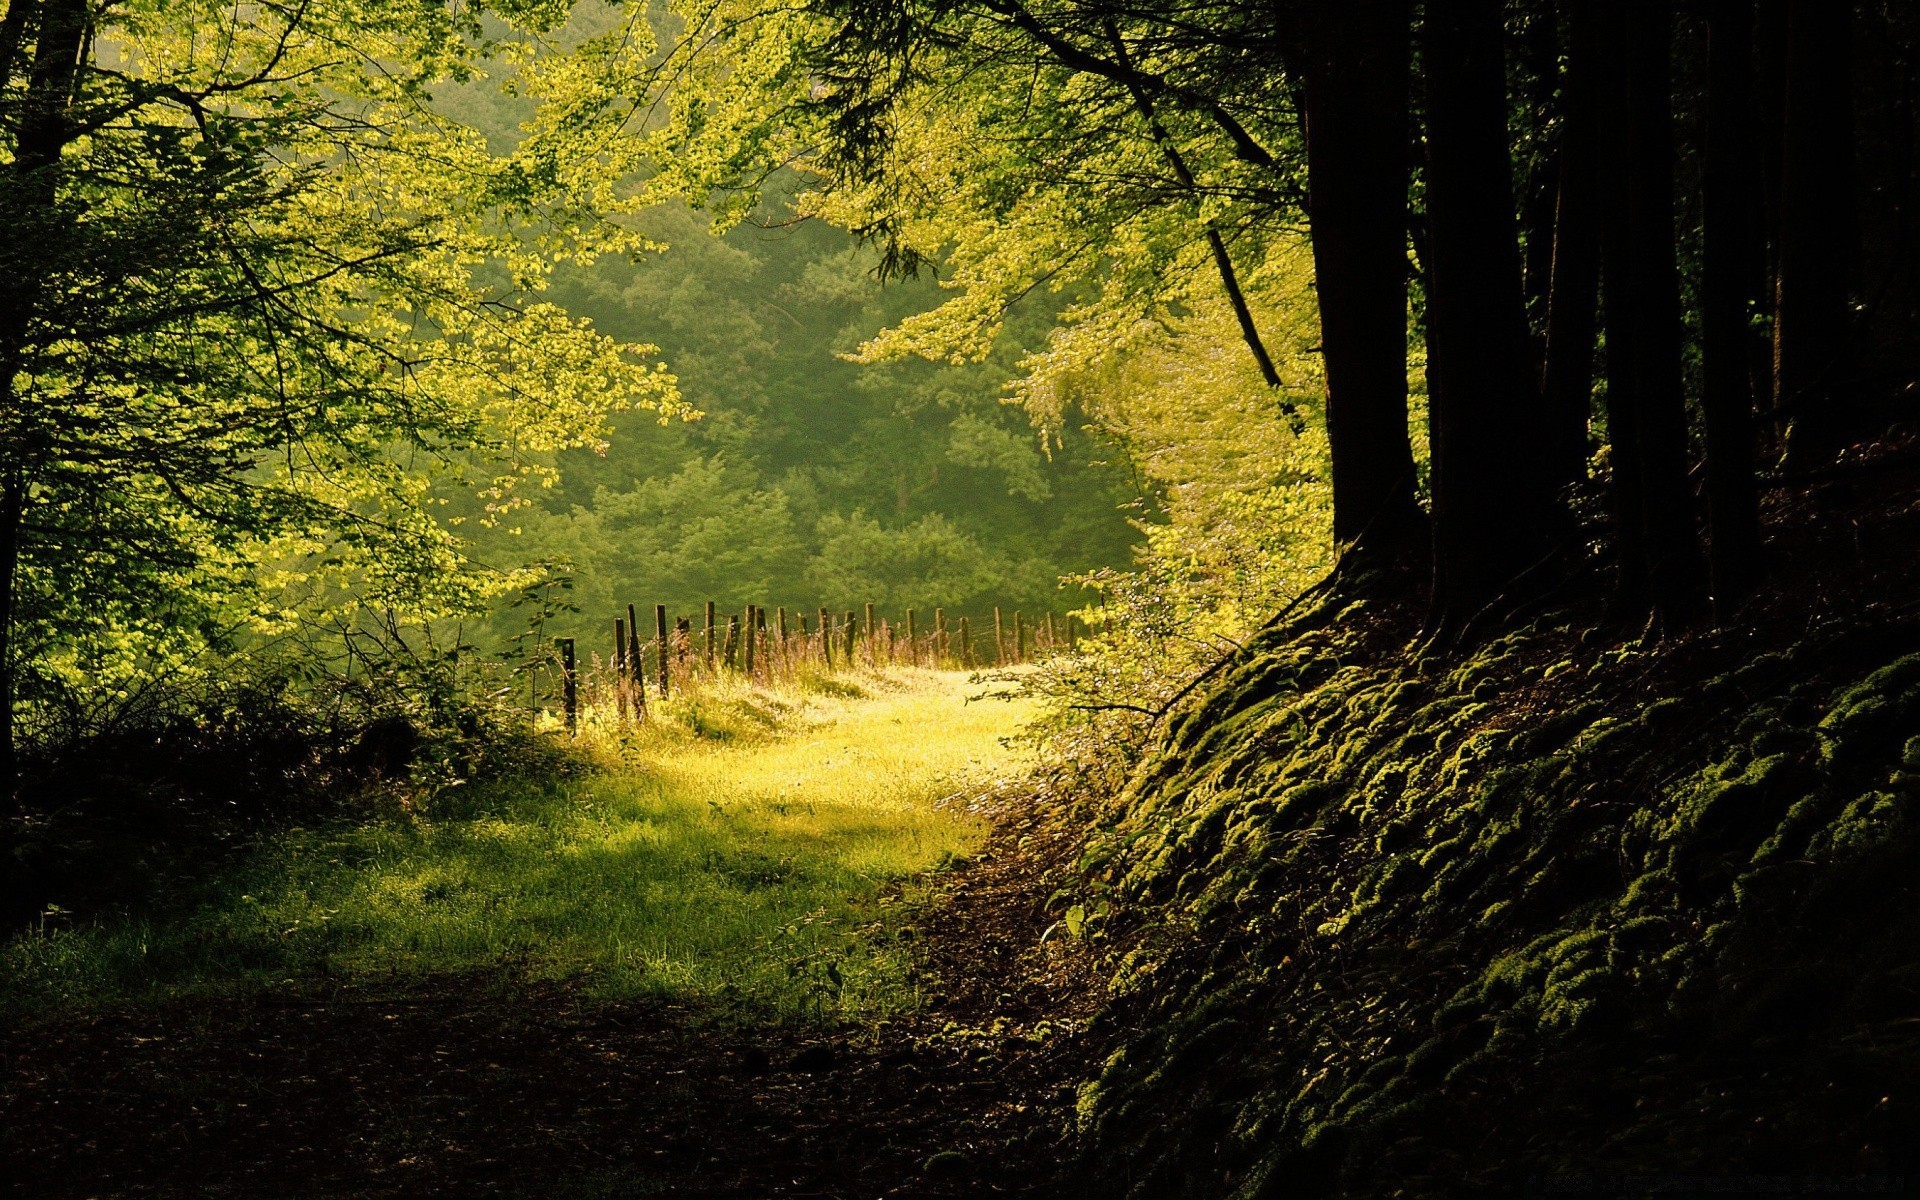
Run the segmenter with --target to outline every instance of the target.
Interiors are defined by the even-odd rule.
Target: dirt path
[[[935,1003],[912,1018],[877,1030],[745,1026],[687,1007],[589,1002],[571,987],[481,977],[442,978],[392,991],[285,996],[113,1014],[0,1041],[0,1156],[11,1195],[26,1197],[363,1197],[470,1196],[613,1197],[929,1197],[1061,1195],[1053,1176],[1085,1040],[1072,1035],[1089,1012],[1091,966],[1077,944],[1039,938],[1063,840],[1017,800],[1000,812],[988,851],[951,878],[950,898],[919,922]]]

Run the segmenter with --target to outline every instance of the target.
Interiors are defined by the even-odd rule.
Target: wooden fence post
[[[854,666],[858,633],[855,610],[847,610],[844,615],[844,658],[847,666],[850,670]]]
[[[1075,652],[1077,645],[1077,620],[1072,614],[1068,614],[1065,620],[1066,624],[1066,632],[1067,648],[1070,653]]]
[[[949,641],[944,608],[936,607],[934,616],[933,653],[935,666],[944,669],[947,665],[949,650]]]
[[[918,667],[920,658],[916,636],[915,610],[909,607],[906,611],[906,636],[908,647],[909,664]]]
[[[876,637],[878,631],[875,622],[875,606],[871,601],[864,605],[864,629],[869,665],[878,666],[878,651]]]
[[[623,724],[628,715],[628,702],[626,681],[627,669],[626,619],[615,617],[614,622],[614,648],[610,662],[618,716]]]
[[[570,735],[575,733],[577,728],[577,684],[575,642],[570,636],[557,639],[561,655],[563,686],[563,707],[566,729]]]
[[[757,611],[756,606],[748,605],[746,614],[743,650],[744,670],[751,680],[755,670],[756,622]]]
[[[1052,654],[1057,644],[1054,614],[1050,611],[1045,614],[1045,644],[1044,648],[1047,654]]]
[[[739,636],[739,616],[734,614],[728,614],[724,644],[721,656],[721,663],[724,668],[730,670],[734,669],[736,664],[736,653]]]
[[[714,669],[716,645],[716,604],[710,600],[705,603],[705,667],[710,672]]]
[[[1024,663],[1027,659],[1026,631],[1021,613],[1016,609],[1014,616],[1015,640],[1014,644],[1015,654],[1014,659],[1015,663]]]
[[[647,718],[647,660],[639,648],[639,612],[634,611],[634,604],[626,606],[626,684],[634,696],[634,716],[640,720]]]
[[[960,656],[962,667],[970,669],[974,665],[972,641],[968,616],[961,616],[958,627],[958,634],[961,645]]]
[[[670,648],[668,632],[666,607],[662,604],[655,604],[655,628],[658,645],[658,657],[657,661],[659,694],[664,700],[669,694],[669,668]]]
[[[830,615],[826,607],[821,607],[818,611],[819,632],[824,666],[831,671],[833,665],[832,640],[832,624]]]
[[[1002,666],[1006,665],[1006,655],[1002,613],[1000,606],[995,605],[994,613],[995,666]]]

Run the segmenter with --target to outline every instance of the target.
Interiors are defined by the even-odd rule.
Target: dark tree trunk
[[[1670,62],[1672,27],[1672,0],[1629,0],[1622,15],[1629,29],[1627,179],[1631,239],[1628,253],[1635,318],[1639,324],[1634,361],[1651,598],[1666,616],[1682,621],[1691,613],[1704,578],[1688,476],[1688,453],[1683,350],[1685,338],[1676,247],[1674,204],[1674,160]]]
[[[1802,466],[1828,458],[1861,429],[1850,378],[1848,288],[1852,260],[1854,215],[1850,0],[1790,0],[1788,15],[1780,241],[1774,329],[1774,401],[1788,419],[1787,458]]]
[[[62,243],[63,216],[58,208],[60,154],[71,137],[70,109],[87,36],[88,10],[84,0],[53,0],[42,5],[25,90],[9,117],[17,131],[13,161],[0,168],[0,224],[5,240],[0,247],[0,430],[4,430],[5,481],[0,486],[0,783],[10,818],[17,803],[17,752],[15,744],[15,683],[12,625],[16,617],[20,537],[30,481],[28,466],[37,450],[20,431],[25,427],[14,382],[21,368],[33,312],[45,287],[48,259]],[[5,32],[8,37],[25,36],[25,25]]]
[[[1532,0],[1522,7],[1522,24],[1516,50],[1524,72],[1524,94],[1515,98],[1525,103],[1527,136],[1533,147],[1527,158],[1520,216],[1524,232],[1523,295],[1535,357],[1544,363],[1546,322],[1551,280],[1560,169],[1564,140],[1554,134],[1554,120],[1562,82],[1558,3],[1553,0]]]
[[[1775,402],[1771,306],[1777,293],[1778,253],[1781,226],[1788,0],[1756,0],[1754,29],[1755,61],[1754,150],[1760,176],[1757,192],[1760,256],[1751,285],[1764,301],[1769,320],[1750,329],[1748,352],[1750,385],[1758,407],[1771,409]],[[1757,450],[1761,460],[1778,461],[1784,448],[1784,428],[1779,420],[1766,420],[1755,427]]]
[[[1542,445],[1540,413],[1530,371],[1508,137],[1501,0],[1453,0],[1426,8],[1424,55],[1427,90],[1427,176],[1429,328],[1435,568],[1433,617],[1443,630],[1470,619],[1512,580],[1543,557],[1555,522]]]
[[[13,627],[21,529],[25,498],[25,484],[16,472],[11,472],[0,486],[0,734],[0,781],[4,781],[7,802],[0,814],[0,824],[10,825],[15,815],[18,758],[14,735],[16,678],[13,662]],[[9,837],[0,834],[0,850],[8,849]],[[0,875],[5,875],[6,862],[0,860]]]
[[[1406,0],[1356,0],[1338,5],[1319,0],[1307,8],[1304,71],[1312,237],[1328,393],[1326,419],[1330,445],[1335,539],[1364,559],[1403,559],[1426,552],[1425,518],[1416,502],[1416,479],[1407,423],[1407,302],[1406,212],[1409,168],[1410,13]]]
[[[1753,103],[1753,0],[1715,0],[1709,11],[1710,48],[1708,120],[1703,167],[1703,257],[1701,286],[1703,377],[1702,407],[1705,419],[1710,583],[1716,612],[1723,618],[1755,587],[1762,573],[1761,540],[1754,463],[1753,395],[1749,370],[1749,314],[1757,296],[1750,289],[1760,254],[1754,223],[1756,171],[1751,130]]]
[[[1610,14],[1605,38],[1607,78],[1604,111],[1608,114],[1604,174],[1610,185],[1605,227],[1610,447],[1621,565],[1619,602],[1628,613],[1650,605],[1668,621],[1681,622],[1691,616],[1703,574],[1687,476],[1687,438],[1682,351],[1683,336],[1675,242],[1672,128],[1669,91],[1671,11],[1665,0],[1628,0]]]
[[[1595,0],[1572,0],[1562,90],[1562,122],[1542,391],[1547,429],[1546,447],[1553,485],[1562,489],[1585,481],[1587,475],[1600,272],[1599,116],[1595,72]]]

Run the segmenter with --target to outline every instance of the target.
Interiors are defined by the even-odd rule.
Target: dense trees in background
[[[1099,294],[1066,314],[1053,350],[1028,362],[1043,398],[1087,375],[1089,330],[1122,357],[1131,323],[1176,317],[1201,284],[1258,294],[1263,258],[1304,223],[1316,262],[1336,535],[1361,559],[1377,544],[1431,546],[1432,620],[1443,631],[1518,605],[1558,568],[1580,559],[1588,494],[1604,496],[1616,619],[1635,628],[1732,613],[1761,576],[1762,472],[1818,470],[1912,414],[1916,233],[1914,61],[1920,30],[1910,6],[1878,2],[1598,0],[1121,5],[1099,0],[966,0],[936,4],[821,0],[774,16],[745,3],[688,5],[674,79],[720,80],[729,63],[765,63],[752,82],[684,94],[654,144],[701,153],[717,169],[680,180],[692,192],[741,186],[755,146],[777,144],[821,173],[812,207],[884,243],[892,261],[945,260],[961,296],[876,344],[885,351],[938,355],[962,350],[1006,297],[1073,278]],[[1430,460],[1423,515],[1413,508],[1404,388],[1409,349],[1424,354]],[[1256,322],[1244,321],[1248,351],[1265,364]],[[722,91],[728,131],[712,136]]]
[[[988,614],[995,604],[1032,613],[1084,605],[1085,595],[1059,587],[1062,575],[1127,564],[1137,488],[1123,449],[1069,421],[1044,446],[1025,411],[1003,403],[1004,386],[1025,346],[1042,344],[1053,313],[1043,296],[1021,307],[985,363],[851,362],[843,357],[870,334],[934,301],[932,285],[884,285],[871,276],[875,258],[823,222],[741,226],[715,239],[700,216],[675,206],[645,216],[640,225],[669,249],[634,262],[607,261],[559,274],[552,295],[613,336],[657,345],[701,420],[652,429],[644,413],[618,418],[606,451],[577,450],[558,457],[560,480],[536,504],[491,528],[462,525],[478,557],[506,564],[540,559],[571,578],[575,616],[548,623],[548,632],[579,634],[597,647],[606,615],[631,601],[693,613],[709,598],[727,609],[751,603],[802,611],[874,602],[895,616],[908,607]],[[524,628],[525,612],[499,612],[492,627],[503,638]]]

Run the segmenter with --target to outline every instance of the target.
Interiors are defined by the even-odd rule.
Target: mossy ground
[[[1501,1194],[1546,1176],[1767,1172],[1843,1174],[1913,1169],[1920,1140],[1920,896],[1920,622],[1899,596],[1854,596],[1852,610],[1642,643],[1549,619],[1461,655],[1423,653],[1411,616],[1332,603],[1250,646],[1220,680],[1174,715],[1165,739],[1109,809],[1085,859],[1087,891],[1108,901],[1114,996],[1104,1027],[1112,1055],[1079,1094],[1079,1128],[1104,1180],[1094,1191],[1148,1197]]]

